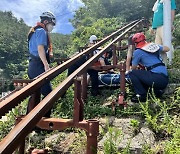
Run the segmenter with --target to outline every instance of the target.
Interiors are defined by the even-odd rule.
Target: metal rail
[[[48,112],[49,108],[51,108],[55,101],[59,99],[62,95],[73,83],[73,79],[85,72],[94,62],[98,60],[99,57],[105,53],[108,48],[109,48],[120,39],[139,24],[144,21],[143,20],[137,20],[127,25],[113,33],[97,43],[93,46],[83,51],[74,57],[66,61],[60,65],[52,69],[36,78],[36,79],[20,90],[13,94],[8,98],[7,98],[0,103],[0,117],[16,106],[27,97],[32,94],[40,88],[46,82],[51,80],[69,67],[76,62],[79,58],[92,52],[97,48],[109,41],[110,39],[114,39],[109,44],[104,47],[101,51],[92,57],[88,60],[81,66],[63,81],[47,96],[30,112],[18,123],[0,143],[0,153],[4,154],[11,153],[20,145],[20,141],[22,141],[38,123],[43,121],[42,117]],[[86,121],[82,119],[84,115],[79,115],[82,117],[78,119],[76,117],[72,120],[68,119],[67,121],[60,120],[59,123],[61,122],[65,124],[69,127],[77,127],[82,128],[88,132],[88,142],[87,146],[90,147],[92,146],[97,148],[97,143],[93,143],[95,140],[95,136],[97,139],[98,132],[92,133],[93,128],[98,129],[98,123],[96,120],[92,120]],[[79,104],[83,105],[83,102],[81,102],[81,95],[76,94],[75,104]],[[87,154],[94,153],[87,148]],[[80,110],[84,107],[80,107],[76,110]],[[47,128],[52,129],[48,126],[44,127]],[[74,113],[78,113],[75,110]],[[57,128],[61,130],[63,128]],[[55,121],[58,122],[57,118]],[[119,35],[120,31],[122,33]],[[74,116],[76,115],[78,114],[74,114]]]
[[[94,51],[94,50],[102,45],[108,41],[113,38],[121,32],[123,31],[137,22],[139,23],[143,20],[136,20],[125,26],[121,28],[115,32],[108,36],[91,47],[87,49],[75,56],[68,60],[62,64],[41,75],[36,80],[29,84],[25,87],[12,95],[7,99],[1,102],[0,105],[0,117],[1,117],[10,110],[16,106],[23,100],[30,95],[48,81],[50,81],[51,80],[64,71],[72,65],[79,59],[83,56],[88,54]],[[97,60],[99,58],[96,58],[93,62]],[[113,44],[115,42],[114,40]],[[100,57],[100,56],[101,55],[97,56]]]

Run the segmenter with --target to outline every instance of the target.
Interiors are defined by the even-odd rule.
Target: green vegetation
[[[12,79],[15,78],[22,78],[26,73],[26,72],[28,65],[28,55],[29,55],[27,43],[27,35],[30,28],[26,25],[22,19],[18,20],[19,19],[15,18],[11,12],[2,12],[0,11],[0,62],[0,93],[8,91],[13,89],[12,83]],[[53,49],[55,57],[59,58],[60,57],[67,57],[68,54],[66,53],[67,49],[67,45],[70,39],[69,35],[56,34],[52,34]]]
[[[175,28],[173,32],[174,40],[175,38],[174,44],[175,46],[179,46],[180,42],[180,13],[178,14],[177,14],[175,19],[174,26]]]
[[[53,45],[53,53],[55,58],[59,58],[62,57],[60,58],[64,57],[63,58],[67,57],[67,53],[66,52],[68,47],[68,43],[70,40],[70,35],[65,35],[56,33],[52,33],[51,36],[52,41]]]
[[[168,100],[163,101],[163,100],[158,99],[154,96],[150,96],[152,101],[151,103],[148,99],[145,104],[140,104],[142,111],[142,112],[149,127],[151,127],[154,131],[154,132],[166,135],[172,134],[175,128],[179,127],[180,125],[179,126],[176,120],[178,120],[173,116],[176,115],[176,110],[174,111],[173,109],[177,109],[180,107],[179,105],[180,97],[179,99],[180,92],[180,88],[177,88],[177,90],[175,93],[175,95]],[[172,113],[173,110],[175,113]],[[169,103],[170,102],[172,103]]]
[[[82,25],[79,25],[77,29],[73,32],[71,37],[72,41],[71,44],[72,44],[71,48],[68,48],[72,51],[77,51],[79,47],[83,47],[87,45],[89,42],[89,38],[91,35],[95,35],[99,38],[97,39],[102,39],[103,37],[108,35],[114,31],[118,28],[122,26],[123,22],[123,19],[121,18],[109,18],[97,19],[97,20],[91,17],[87,18],[82,20]],[[88,23],[87,25],[84,23]]]
[[[18,106],[8,113],[7,113],[5,118],[4,120],[0,120],[0,140],[5,137],[14,126],[16,118],[17,117],[21,115],[25,115],[26,113],[27,104],[27,100],[25,100],[25,101],[18,105]]]
[[[121,131],[116,128],[110,127],[108,127],[108,133],[106,141],[104,142],[104,146],[103,148],[104,154],[108,154],[112,153],[114,154],[118,154],[118,151],[117,144],[120,144],[121,138],[122,137],[120,137],[122,133],[121,132]]]
[[[180,152],[180,119],[179,115],[180,89],[179,86],[172,95],[166,96],[160,100],[151,95],[149,97],[146,103],[135,106],[129,106],[123,109],[116,108],[116,112],[112,111],[111,107],[104,105],[105,102],[112,101],[117,98],[119,90],[109,89],[102,89],[102,96],[92,97],[88,95],[88,98],[84,107],[84,119],[90,119],[110,116],[123,117],[137,116],[142,119],[144,119],[144,124],[153,130],[156,136],[155,137],[159,144],[152,150],[148,145],[144,145],[143,153],[149,154],[158,153],[172,154]],[[66,57],[77,51],[79,47],[83,47],[88,43],[90,35],[95,34],[100,39],[114,31],[125,23],[142,17],[143,16],[151,20],[152,14],[151,9],[154,1],[148,0],[121,0],[83,0],[86,7],[82,7],[77,11],[73,20],[71,21],[75,28],[75,30],[71,35],[53,34],[51,33],[55,58]],[[26,39],[29,28],[22,19],[18,20],[15,18],[11,12],[0,12],[0,64],[0,78],[8,80],[3,84],[1,84],[0,91],[6,91],[10,89],[9,84],[12,78],[27,76],[26,72],[28,61],[28,52]],[[174,25],[175,25],[173,44],[175,48],[173,63],[168,67],[172,69],[169,71],[170,81],[172,83],[179,83],[179,72],[180,58],[180,52],[179,48],[180,40],[180,15],[177,15]],[[68,90],[64,98],[60,98],[54,105],[52,111],[52,117],[63,118],[72,118],[73,112],[73,86],[68,89]],[[15,117],[26,113],[27,99],[6,115],[7,119],[6,121],[0,121],[0,141],[9,132],[14,125],[15,121]],[[105,142],[103,152],[106,153],[119,153],[115,143],[119,142],[118,138],[121,134],[121,132],[115,128],[109,126],[99,134],[102,136],[108,131],[109,136]],[[82,152],[81,146],[85,144],[85,133],[74,129],[69,129],[79,134],[80,138],[78,138],[72,147],[73,151]],[[43,139],[36,142],[31,141],[34,136],[30,136],[26,138],[30,146],[42,148],[48,147],[53,149],[55,145],[45,145],[44,140]],[[57,77],[52,82],[54,88],[66,77],[66,71]],[[133,128],[135,133],[139,132],[140,123],[138,120],[133,119],[130,123]],[[129,153],[129,145],[120,153]],[[42,133],[34,135],[38,138],[41,135],[46,136],[46,133]],[[148,36],[148,40],[153,40],[153,36]],[[129,89],[127,89],[128,97],[131,95]],[[176,12],[179,12],[179,5]],[[108,100],[109,96],[113,100]],[[59,137],[64,139],[64,135]],[[59,139],[54,144],[58,144]]]
[[[130,122],[130,124],[132,127],[135,135],[139,132],[140,124],[140,122],[138,120],[134,119],[133,118]]]
[[[1,24],[0,31],[0,69],[4,70],[3,71],[3,76],[6,78],[12,78],[20,73],[20,72],[25,70],[26,69],[27,61],[27,43],[26,38],[28,30],[29,29],[22,19],[18,20],[13,15],[11,12],[0,12],[0,26]]]

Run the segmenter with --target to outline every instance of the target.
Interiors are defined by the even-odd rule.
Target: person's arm
[[[47,71],[49,69],[49,65],[47,61],[45,50],[45,48],[44,48],[47,44],[47,35],[46,31],[42,28],[38,29],[36,31],[36,36],[37,46],[38,54],[44,66],[45,71]]]
[[[149,30],[150,35],[155,35],[156,29],[153,29],[152,26]]]
[[[138,68],[138,64],[140,63],[141,58],[143,55],[139,49],[138,49],[134,51],[133,54],[132,63],[131,70],[134,70]]]
[[[41,60],[44,66],[45,71],[47,71],[49,69],[49,65],[47,61],[45,52],[44,47],[43,45],[38,45],[38,53]]]
[[[130,64],[132,59],[133,45],[129,45],[128,50],[126,61],[126,71],[130,71]]]

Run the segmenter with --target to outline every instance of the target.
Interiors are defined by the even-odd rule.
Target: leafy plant
[[[178,154],[180,150],[180,129],[178,128],[177,128],[174,130],[173,137],[171,140],[172,141],[166,141],[165,144],[165,151],[164,149],[165,153],[166,154]]]
[[[138,120],[134,119],[133,118],[130,122],[130,124],[133,128],[135,134],[137,134],[139,131],[140,122]]]
[[[145,104],[140,103],[141,108],[143,113],[145,117],[145,119],[148,125],[157,133],[163,133],[167,135],[170,134],[172,134],[175,127],[179,127],[180,126],[176,126],[173,122],[172,124],[173,119],[171,114],[170,114],[172,110],[173,110],[179,107],[179,104],[180,88],[177,88],[177,90],[174,95],[169,102],[163,101],[162,103],[161,100],[156,98],[154,95],[150,95],[153,105],[154,106],[150,106],[150,100],[147,100]]]
[[[121,140],[120,137],[122,134],[121,130],[118,129],[114,127],[108,127],[108,131],[106,137],[107,137],[104,143],[104,147],[103,148],[104,154],[108,154],[112,153],[115,154],[119,154],[117,145],[119,144]]]
[[[5,115],[5,120],[1,120],[0,123],[0,140],[4,138],[9,132],[15,124],[16,117],[22,115],[24,115],[26,111],[27,101],[28,100],[25,100],[11,111]]]

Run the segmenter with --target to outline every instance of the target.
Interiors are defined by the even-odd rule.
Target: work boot
[[[155,95],[157,98],[161,98],[164,92],[164,90],[154,90]]]
[[[142,102],[146,102],[146,95],[141,95],[137,94],[135,95],[131,98],[131,100],[132,102],[137,103]]]

